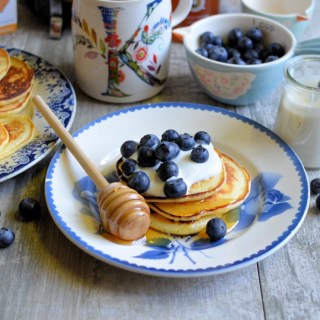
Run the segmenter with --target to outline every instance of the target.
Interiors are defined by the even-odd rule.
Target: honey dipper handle
[[[38,95],[33,98],[33,102],[39,110],[43,116],[53,129],[68,149],[76,159],[91,179],[92,179],[99,190],[103,190],[108,184],[107,180],[105,178],[97,168],[94,163],[90,160],[77,144],[71,135],[64,127],[43,99]]]

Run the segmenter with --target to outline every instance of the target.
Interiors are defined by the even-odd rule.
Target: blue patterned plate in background
[[[76,110],[76,99],[74,90],[70,82],[63,73],[46,61],[30,53],[17,49],[8,49],[10,55],[18,58],[28,63],[35,70],[35,81],[33,91],[33,95],[37,94],[41,95],[63,124],[68,129],[70,128],[74,119]],[[42,116],[40,112],[36,110],[33,119],[33,121],[39,134],[33,141],[10,156],[0,160],[0,183],[17,175],[28,169],[37,163],[50,153],[51,150],[56,146],[58,139],[57,135],[53,131]]]
[[[167,129],[174,129],[181,133],[193,134],[202,129],[210,134],[213,144],[223,153],[231,157],[247,169],[251,177],[251,188],[249,196],[239,210],[240,221],[230,233],[220,241],[213,243],[204,237],[198,235],[183,237],[154,233],[130,245],[123,245],[102,234],[97,211],[95,186],[67,149],[61,148],[54,156],[49,166],[45,184],[45,191],[47,204],[54,221],[67,238],[87,253],[107,263],[130,271],[152,275],[168,277],[196,277],[227,272],[241,268],[257,262],[273,253],[285,244],[297,232],[307,213],[309,202],[309,185],[305,171],[299,159],[289,146],[271,131],[254,121],[232,112],[217,107],[179,102],[180,103],[162,103],[138,106],[106,115],[90,123],[78,131],[74,136],[77,142],[104,174],[108,174],[120,155],[119,148],[124,141],[131,139],[138,141],[144,134],[153,133],[159,136]]]

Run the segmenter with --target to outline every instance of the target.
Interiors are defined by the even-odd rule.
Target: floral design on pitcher
[[[254,74],[241,72],[242,73],[230,72],[232,73],[224,72],[212,71],[202,67],[202,66],[195,64],[191,64],[192,67],[197,77],[204,87],[215,95],[221,98],[228,99],[235,99],[246,94],[251,87],[251,83],[256,77]]]
[[[160,41],[158,47],[161,51],[162,34],[171,26],[171,21],[163,17],[151,27],[148,23],[148,19],[156,8],[163,0],[154,0],[149,2],[146,7],[146,12],[140,23],[129,39],[121,39],[117,31],[117,18],[123,9],[119,6],[118,8],[112,8],[98,7],[104,24],[105,34],[104,38],[98,39],[96,31],[90,27],[85,19],[81,19],[73,12],[72,19],[81,29],[83,33],[74,35],[74,46],[83,45],[89,50],[85,56],[86,58],[95,59],[101,56],[105,61],[108,71],[108,84],[106,90],[102,95],[121,97],[126,97],[131,95],[121,90],[120,84],[126,80],[126,73],[121,68],[128,67],[142,81],[151,86],[163,86],[168,78],[158,78],[162,65],[158,63],[158,58],[156,54],[152,54],[151,59],[149,56],[149,46],[154,45],[156,41]]]

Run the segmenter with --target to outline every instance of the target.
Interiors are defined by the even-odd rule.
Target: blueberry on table
[[[191,151],[191,160],[197,163],[203,163],[207,161],[209,157],[209,153],[208,150],[201,145],[200,145],[196,147]]]
[[[195,141],[202,144],[209,144],[211,142],[211,138],[209,134],[205,131],[198,131],[194,136]]]
[[[19,208],[18,210],[19,214],[23,219],[25,221],[31,221],[39,219],[41,215],[41,208],[40,204],[36,199],[29,197],[22,199],[19,204]]]
[[[159,138],[156,135],[152,134],[148,134],[144,136],[143,136],[140,141],[139,143],[139,147],[145,146],[153,148],[155,148],[160,142]]]
[[[184,134],[180,134],[179,138],[177,141],[177,143],[181,150],[186,151],[188,151],[192,149],[195,145],[195,141],[194,137],[193,137],[187,133],[182,133]]]
[[[131,159],[127,159],[122,163],[121,168],[121,170],[124,176],[129,177],[135,170],[137,166],[137,162],[135,160]]]
[[[263,40],[263,33],[261,29],[256,27],[252,27],[247,31],[246,36],[253,40],[253,42],[259,43],[260,42]]]
[[[239,39],[243,37],[243,31],[239,28],[232,28],[234,29],[230,30],[227,37],[229,45],[233,46],[237,44],[239,40]]]
[[[319,211],[320,209],[320,196],[317,196],[315,203],[316,205],[316,207]]]
[[[15,234],[11,229],[7,228],[1,228],[0,231],[0,248],[5,248],[9,246],[14,242],[15,238]]]
[[[131,140],[127,140],[121,145],[120,150],[121,155],[125,158],[129,158],[131,156],[137,151],[138,147],[138,146],[137,142]]]
[[[164,187],[164,192],[167,198],[178,198],[183,196],[186,195],[187,190],[187,186],[181,177],[176,179],[170,179],[165,182]]]
[[[320,178],[317,178],[313,179],[310,183],[310,185],[311,193],[315,195],[320,194]]]
[[[228,58],[228,53],[226,49],[224,47],[215,45],[213,47],[209,49],[208,54],[209,52],[209,57],[212,61],[213,60],[221,62],[226,62]]]
[[[176,177],[177,177],[179,173],[179,169],[177,164],[175,162],[171,161],[165,161],[167,162],[163,162],[156,171],[160,179],[164,182],[170,178],[175,176]]]
[[[136,172],[135,172],[129,177],[128,184],[129,187],[135,190],[139,193],[141,194],[147,191],[150,185],[150,180],[147,174],[142,171],[138,171]]]
[[[217,241],[221,239],[226,235],[227,231],[227,227],[224,221],[220,218],[212,218],[207,222],[206,229],[206,233],[212,242]]]
[[[137,161],[140,166],[145,167],[152,167],[156,165],[157,161],[155,150],[151,147],[147,146],[143,146],[139,148],[138,152]]]
[[[156,147],[155,152],[157,159],[161,161],[169,161],[173,159],[178,155],[180,151],[179,147],[175,142],[163,141]]]

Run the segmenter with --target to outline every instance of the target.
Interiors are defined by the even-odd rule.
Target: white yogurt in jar
[[[287,86],[286,86],[282,96],[274,129],[274,131],[290,145],[298,155],[306,168],[320,168],[320,92],[319,83],[320,79],[318,76],[311,75],[307,76],[303,76],[297,80],[305,86],[314,88],[306,92],[306,90],[300,91]],[[319,90],[313,90],[319,87]]]

